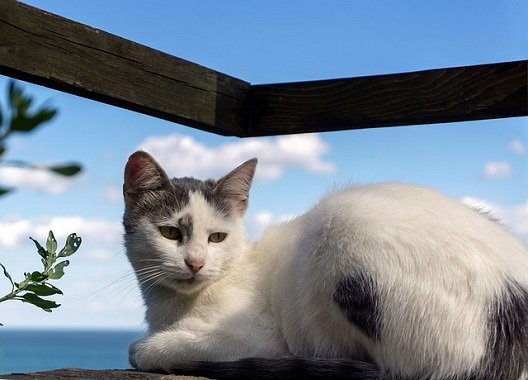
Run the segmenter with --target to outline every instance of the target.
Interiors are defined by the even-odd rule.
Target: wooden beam
[[[251,109],[251,124],[248,134],[256,136],[382,127],[439,123],[524,116],[528,116],[528,61],[512,62],[423,71],[408,73],[295,83],[284,83],[252,86],[250,99]]]
[[[245,135],[245,100],[249,90],[249,84],[243,81],[104,32],[37,9],[13,0],[0,0],[0,74],[31,82],[116,106],[125,108],[193,127],[225,135]]]
[[[423,124],[511,117],[528,115],[528,61],[522,61],[354,78],[295,83],[283,83],[252,86],[246,82],[107,33],[48,13],[12,0],[0,0],[0,73],[9,76],[211,132],[242,137]]]

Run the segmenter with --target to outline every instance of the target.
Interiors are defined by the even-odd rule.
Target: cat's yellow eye
[[[182,235],[181,230],[177,228],[172,226],[160,226],[159,229],[160,233],[167,239],[181,241],[182,239]]]
[[[223,241],[227,237],[227,233],[221,232],[216,232],[209,235],[209,242],[214,243],[219,243]]]

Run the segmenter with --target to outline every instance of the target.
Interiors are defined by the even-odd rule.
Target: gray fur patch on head
[[[138,197],[133,204],[126,204],[123,222],[126,233],[132,233],[137,227],[141,219],[146,219],[151,221],[164,220],[170,219],[174,213],[184,208],[189,199],[188,195],[185,197],[176,197],[168,188],[155,191],[151,191],[143,193]]]
[[[185,200],[186,205],[189,201],[189,197],[191,193],[200,193],[210,205],[223,216],[228,217],[233,211],[229,201],[215,190],[216,189],[217,181],[210,179],[203,181],[190,177],[185,177],[181,178],[176,178],[171,180],[173,187],[172,191],[177,198]]]
[[[182,236],[182,244],[184,244],[189,241],[191,240],[193,232],[193,219],[191,215],[190,214],[186,214],[179,218],[177,222],[177,226],[181,232]]]
[[[189,203],[190,193],[198,193],[221,215],[226,217],[243,215],[247,207],[249,192],[257,163],[256,159],[248,160],[218,181],[210,179],[203,181],[190,177],[176,178],[169,180],[161,167],[151,156],[144,152],[136,152],[130,158],[125,169],[125,183],[124,187],[125,201],[125,211],[123,221],[126,234],[134,231],[140,219],[145,218],[153,222],[169,218],[182,209]],[[183,223],[187,227],[192,228],[192,223]],[[154,176],[156,181],[151,180],[150,176]]]
[[[151,221],[167,219],[188,205],[191,193],[200,193],[208,203],[222,216],[228,217],[236,211],[231,201],[216,190],[217,181],[211,179],[204,181],[189,177],[170,179],[170,184],[166,188],[155,191],[146,192],[140,195],[132,207],[127,206],[125,210],[124,224],[126,232],[130,232],[134,229],[135,223],[140,217],[145,217]],[[190,226],[192,233],[192,219],[189,215],[189,219],[181,220],[185,228]],[[183,234],[184,230],[179,226]],[[191,224],[187,223],[190,218]]]

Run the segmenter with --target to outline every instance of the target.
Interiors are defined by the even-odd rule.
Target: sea
[[[14,330],[4,327],[0,327],[0,374],[42,371],[63,368],[106,369],[125,369],[130,368],[128,361],[128,345],[142,336],[142,331],[85,330],[87,331],[67,330]]]

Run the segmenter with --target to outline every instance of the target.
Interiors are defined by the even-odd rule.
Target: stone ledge
[[[131,370],[99,370],[77,369],[73,368],[71,369],[62,369],[47,371],[32,373],[16,373],[0,375],[0,379],[27,380],[49,380],[53,379],[84,380],[116,380],[120,379],[141,380],[207,380],[203,377],[182,376],[154,373],[142,372]]]

